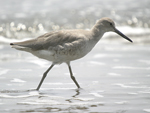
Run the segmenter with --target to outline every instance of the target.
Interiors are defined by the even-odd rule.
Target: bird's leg
[[[73,75],[72,70],[69,62],[68,64],[67,62],[69,70],[71,78],[74,82],[79,89],[80,87],[78,83]]]
[[[51,70],[54,65],[53,63],[44,73],[42,78],[36,90],[39,90],[44,80],[47,75],[47,73]]]

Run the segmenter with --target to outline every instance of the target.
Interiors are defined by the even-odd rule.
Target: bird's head
[[[131,42],[134,42],[132,40],[127,37],[127,36],[122,33],[115,27],[115,23],[109,18],[105,17],[106,18],[103,18],[97,21],[95,26],[93,27],[95,27],[101,31],[103,31],[105,33],[106,32],[110,32],[111,31],[116,33],[127,40]]]

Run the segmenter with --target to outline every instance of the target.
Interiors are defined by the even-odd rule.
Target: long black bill
[[[115,27],[115,31],[113,32],[115,32],[119,35],[126,39],[127,40],[131,42],[134,42],[126,36],[117,29]]]

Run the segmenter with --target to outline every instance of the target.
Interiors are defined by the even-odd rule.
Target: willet
[[[24,51],[29,52],[36,56],[40,58],[45,59],[52,62],[51,66],[45,71],[41,80],[37,88],[37,90],[39,90],[44,80],[47,75],[47,73],[51,70],[53,66],[57,64],[66,63],[68,66],[71,78],[79,89],[80,87],[78,83],[73,75],[72,70],[70,64],[71,61],[84,57],[87,53],[89,53],[96,44],[101,38],[105,32],[109,32],[110,31],[114,32],[118,34],[129,41],[132,42],[132,40],[130,39],[122,33],[115,27],[115,23],[110,19],[105,17],[97,21],[95,25],[93,26],[91,30],[84,30],[80,29],[70,30],[63,30],[50,32],[38,37],[38,38],[33,39],[21,42],[11,43],[10,44],[13,48]]]

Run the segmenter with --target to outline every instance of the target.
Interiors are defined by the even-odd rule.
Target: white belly
[[[31,53],[36,56],[40,58],[45,59],[49,61],[51,61],[55,63],[59,63],[68,62],[81,58],[87,54],[91,49],[89,51],[89,48],[83,47],[82,49],[80,48],[81,49],[69,50],[71,51],[67,50],[56,51],[52,50],[54,51],[48,50],[44,50],[32,51]]]
[[[66,52],[66,53],[62,51],[63,52],[58,52],[58,53],[47,50],[40,50],[32,52],[32,54],[40,58],[45,59],[49,61],[51,61],[55,63],[60,63],[58,64],[65,62],[67,62],[78,59],[84,56],[84,54],[82,54],[79,52],[73,53],[75,54],[70,54]]]

